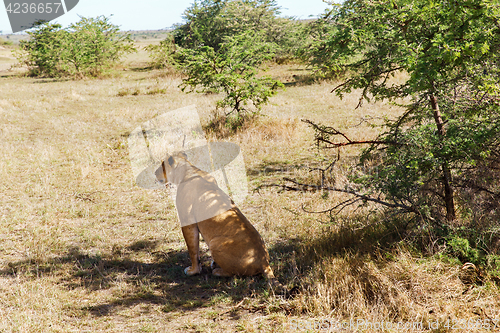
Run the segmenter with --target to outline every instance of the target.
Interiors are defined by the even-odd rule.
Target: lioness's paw
[[[216,268],[212,270],[212,274],[215,276],[224,277],[228,277],[234,275],[229,273],[228,273],[221,268]]]
[[[201,265],[198,265],[200,266],[194,268],[191,266],[185,268],[184,273],[189,276],[193,275],[198,274],[201,272]]]
[[[211,266],[212,271],[213,270],[220,267],[213,259],[211,262],[210,268]]]

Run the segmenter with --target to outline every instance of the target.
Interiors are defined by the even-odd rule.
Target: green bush
[[[61,24],[45,23],[36,28],[34,31],[28,32],[30,36],[30,40],[24,40],[20,42],[20,49],[13,53],[20,63],[27,66],[31,76],[41,76],[54,77],[66,73],[62,67],[62,55],[64,48],[64,36],[67,32],[61,29]]]
[[[295,46],[301,40],[300,23],[288,18],[279,17],[280,9],[275,0],[204,0],[196,2],[184,12],[185,23],[177,26],[173,32],[175,43],[183,48],[196,49],[203,46],[211,47],[217,52],[227,39],[237,36],[249,31],[261,31],[262,42],[275,44],[275,56],[280,59],[290,57],[294,52]]]
[[[71,74],[83,76],[97,76],[117,63],[121,56],[125,53],[134,51],[133,42],[128,35],[120,35],[118,26],[111,24],[108,18],[101,16],[97,18],[83,18],[78,22],[69,26],[65,44],[66,50],[64,53],[66,67]]]
[[[168,38],[163,40],[158,44],[150,44],[145,48],[148,53],[151,60],[149,64],[152,68],[159,69],[166,68],[170,68],[174,67],[175,63],[174,56],[176,50],[176,46],[172,38]]]
[[[128,35],[120,35],[118,27],[110,23],[107,17],[101,16],[96,18],[83,18],[78,22],[63,30],[59,24],[45,23],[38,26],[32,31],[28,32],[30,40],[20,42],[20,49],[16,54],[19,61],[28,67],[29,74],[33,76],[58,77],[63,76],[74,76],[78,77],[91,76],[96,77],[116,64],[120,57],[125,53],[134,51],[132,41]]]
[[[204,46],[197,49],[182,49],[177,53],[176,58],[179,67],[186,76],[181,86],[183,91],[206,93],[223,93],[224,97],[216,103],[218,110],[225,110],[222,116],[230,121],[232,127],[236,127],[244,121],[259,111],[263,104],[267,103],[269,98],[274,95],[279,87],[283,87],[282,83],[267,76],[258,76],[259,66],[266,60],[271,59],[274,55],[273,44],[262,42],[262,33],[250,31],[233,37],[228,37],[217,50],[209,46]]]
[[[459,259],[462,263],[469,262],[477,265],[481,263],[481,259],[480,252],[478,249],[471,247],[468,239],[455,236],[456,237],[451,237],[447,243],[451,249],[449,251],[451,255]]]

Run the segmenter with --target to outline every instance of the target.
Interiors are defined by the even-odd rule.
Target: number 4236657
[[[7,7],[6,6],[6,10],[10,15],[10,13],[19,14],[25,14],[29,13],[33,14],[38,13],[48,13],[46,14],[54,13],[58,13],[60,9],[62,10],[61,6],[61,2],[57,3],[9,3]]]

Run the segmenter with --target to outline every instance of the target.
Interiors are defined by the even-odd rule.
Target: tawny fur
[[[225,193],[218,186],[215,179],[209,174],[193,166],[187,159],[185,153],[176,153],[166,157],[162,165],[156,170],[155,174],[158,180],[163,183],[171,182],[177,185],[176,205],[182,228],[183,235],[187,245],[192,265],[184,270],[187,275],[193,275],[201,272],[201,265],[199,261],[199,234],[201,233],[211,252],[215,265],[212,274],[219,276],[249,276],[261,274],[268,278],[274,279],[273,272],[269,265],[269,256],[264,243],[259,233]]]

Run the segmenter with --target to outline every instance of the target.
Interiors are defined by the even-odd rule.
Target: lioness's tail
[[[286,294],[288,291],[286,287],[282,285],[274,275],[274,274],[270,266],[267,266],[264,270],[263,275],[268,281],[269,284],[277,293],[282,294]]]
[[[263,275],[265,278],[270,279],[275,279],[275,277],[273,272],[270,266],[267,266],[264,270]]]

